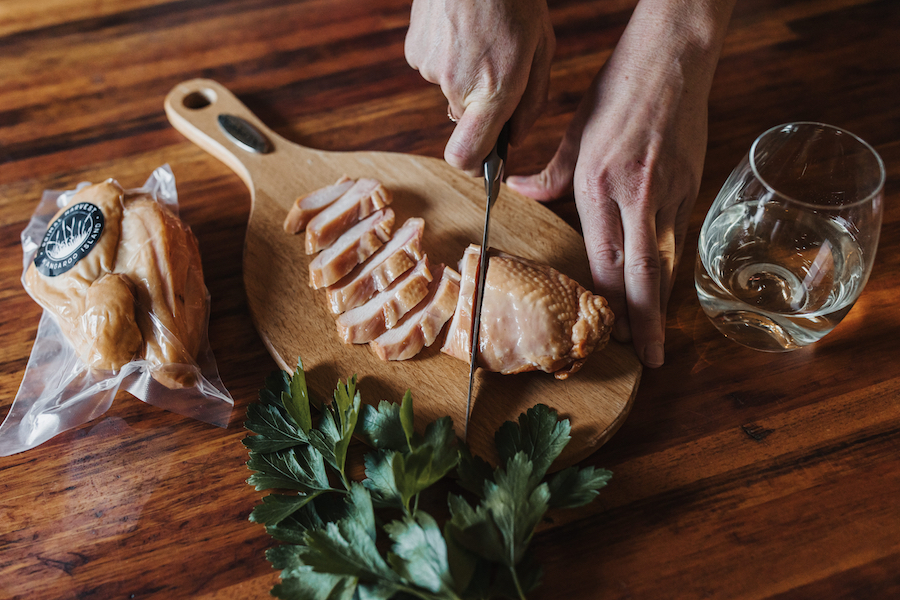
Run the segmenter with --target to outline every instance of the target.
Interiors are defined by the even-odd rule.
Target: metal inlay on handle
[[[223,132],[237,145],[247,151],[262,154],[268,153],[272,151],[272,146],[268,139],[254,126],[244,119],[235,115],[225,114],[220,114],[217,119],[219,125]]]

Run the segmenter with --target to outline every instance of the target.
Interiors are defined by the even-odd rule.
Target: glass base
[[[759,314],[747,311],[730,311],[720,313],[715,316],[707,315],[715,327],[728,338],[744,346],[757,350],[768,352],[785,352],[795,350],[805,346],[797,343],[783,327],[773,320]]]

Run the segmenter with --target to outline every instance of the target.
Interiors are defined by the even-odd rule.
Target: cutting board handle
[[[291,143],[272,131],[260,120],[227,88],[215,81],[207,79],[194,79],[177,84],[169,93],[163,103],[169,120],[174,127],[191,141],[227,165],[240,177],[255,196],[257,185],[265,173],[277,172],[290,166],[289,154],[296,160],[296,151],[301,148]],[[291,152],[283,151],[290,146]]]

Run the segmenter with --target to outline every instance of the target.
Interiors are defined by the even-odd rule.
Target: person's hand
[[[639,6],[620,42],[581,103],[553,159],[541,173],[530,177],[509,177],[506,183],[515,190],[540,200],[553,200],[573,190],[597,293],[606,296],[616,317],[614,336],[621,341],[632,340],[639,357],[648,367],[658,367],[664,362],[664,320],[675,267],[681,253],[691,210],[699,189],[707,138],[707,101],[721,40],[721,36],[704,45],[681,32],[668,16],[644,10]]]
[[[439,85],[449,104],[449,112],[458,123],[445,148],[445,159],[450,165],[473,174],[480,173],[481,164],[495,143],[504,124],[510,122],[510,143],[516,144],[524,137],[546,104],[551,61],[555,48],[555,40],[545,0],[414,0],[405,45],[406,61],[428,81]]]

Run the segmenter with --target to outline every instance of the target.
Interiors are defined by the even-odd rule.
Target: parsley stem
[[[461,598],[450,590],[446,590],[445,593],[438,595],[418,588],[405,585],[397,585],[396,589],[404,592],[412,596],[418,597],[423,600],[445,600],[448,598],[447,593],[452,594],[448,597],[452,600],[462,600]]]
[[[521,587],[516,570],[514,565],[509,567],[512,579],[517,591],[520,600],[526,600],[526,597]]]

